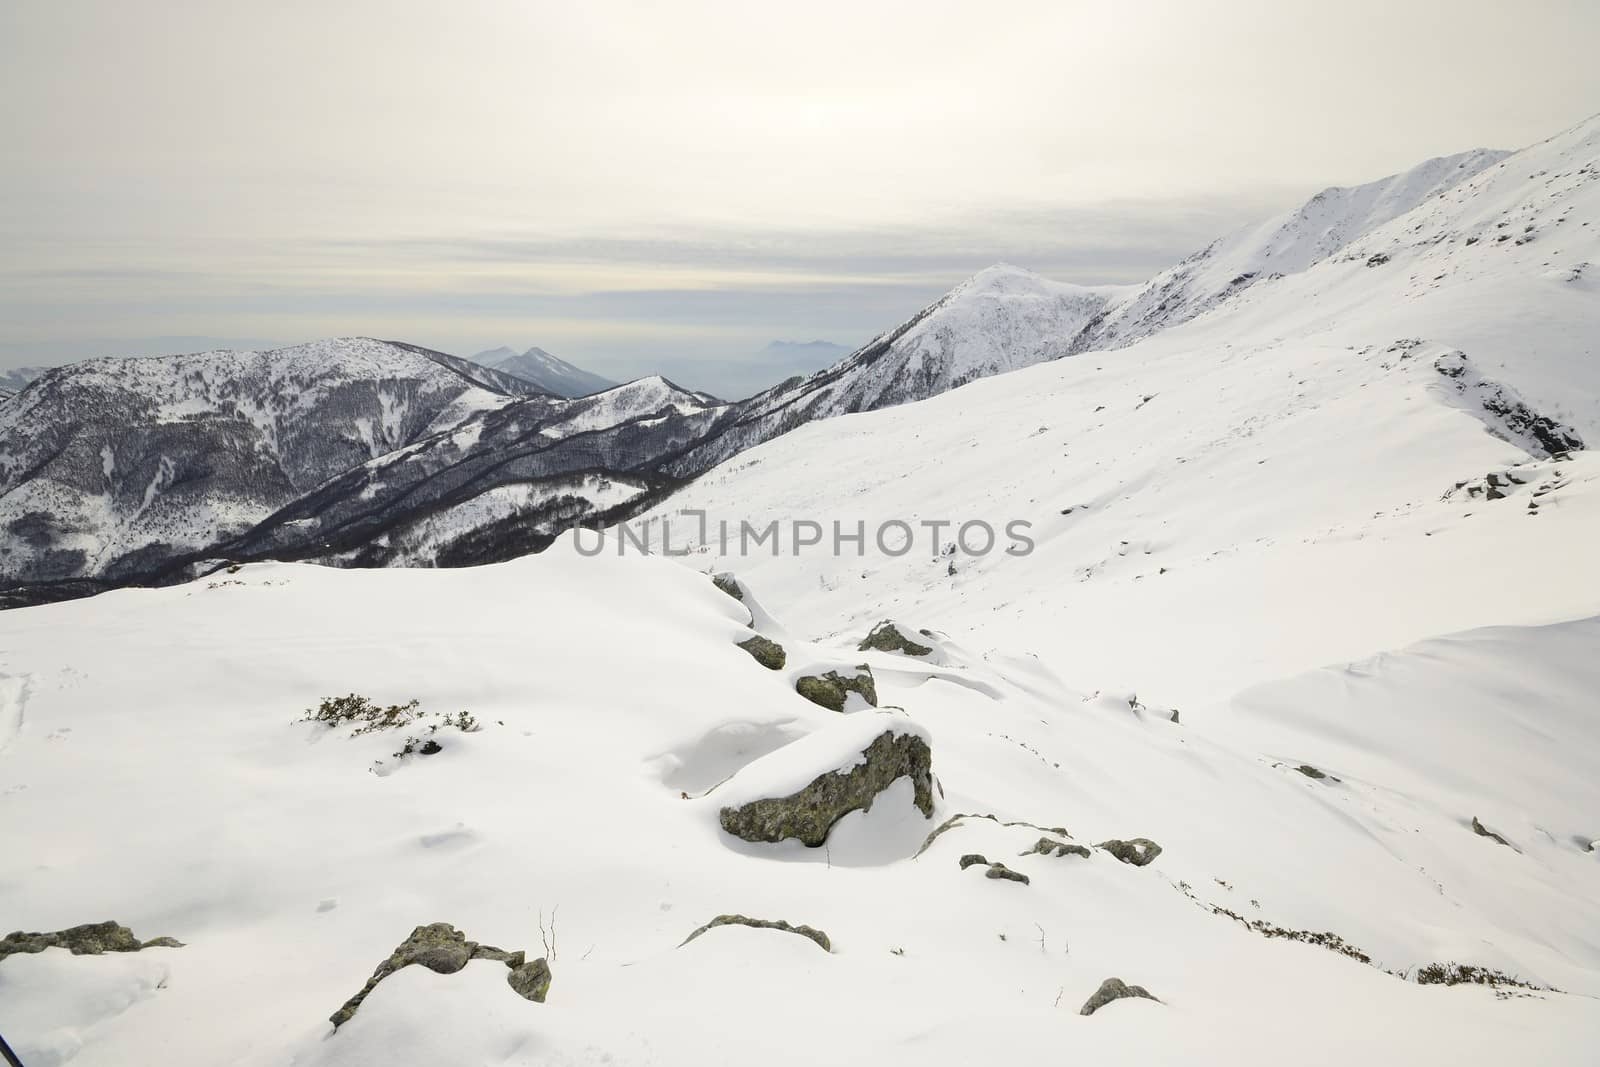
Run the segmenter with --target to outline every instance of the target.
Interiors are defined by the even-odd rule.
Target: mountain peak
[[[564,361],[538,346],[532,346],[520,353],[506,345],[475,354],[472,358],[473,362],[514,376],[556,395],[571,398],[586,396],[613,388],[616,383]]]

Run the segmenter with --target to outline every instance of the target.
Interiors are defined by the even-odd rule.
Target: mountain
[[[240,443],[292,471],[312,463],[283,439],[311,414],[340,425],[389,413],[383,442],[246,534],[308,559],[426,563],[488,560],[532,525],[547,551],[482,567],[354,569],[258,561],[186,583],[0,614],[0,857],[27,857],[0,870],[0,1000],[20,1062],[211,1064],[966,1064],[994,1058],[1133,1064],[1591,1064],[1600,1041],[1600,715],[1600,452],[1600,238],[1600,118],[1498,161],[1279,277],[1231,293],[1128,343],[982,376],[911,403],[925,361],[934,384],[1039,352],[1026,325],[1058,314],[1068,344],[1084,330],[1067,296],[1023,276],[991,279],[892,334],[811,397],[822,418],[768,438],[679,487],[665,467],[759,414],[649,378],[585,400],[494,394],[451,423],[477,386],[415,349],[331,341],[343,380],[288,376],[266,398],[314,407]],[[261,383],[231,356],[154,360],[114,387],[88,380],[53,410],[93,446],[109,427],[262,423],[234,382]],[[537,512],[569,492],[581,508],[654,506],[635,524],[581,537]],[[64,389],[67,367],[0,407],[0,421]],[[745,551],[719,537],[721,522],[776,534]],[[26,458],[42,470],[70,439]]]
[[[437,352],[368,338],[349,338],[260,352],[223,351],[132,359],[96,359],[50,370],[0,409],[0,571],[8,583],[137,576],[169,560],[234,536],[338,473],[516,400],[504,387],[531,393],[527,384]]]
[[[1008,265],[998,265],[982,271],[899,327],[877,338],[834,366],[811,375],[794,377],[739,404],[736,416],[721,433],[676,460],[669,469],[683,477],[692,476],[747,448],[811,421],[925,399],[983,377],[1015,370],[1067,354],[1071,339],[1125,289],[1117,286],[1087,287],[1050,281],[1028,271]]]
[[[1248,685],[1481,625],[1528,625],[1600,612],[1600,558],[1585,548],[1600,521],[1600,455],[1583,450],[1600,441],[1600,275],[1600,118],[1493,164],[1276,282],[1249,286],[1209,311],[1114,352],[1094,352],[987,379],[921,402],[807,425],[742,453],[691,483],[638,521],[658,526],[687,510],[758,529],[802,515],[827,522],[940,521],[1030,522],[1033,552],[972,558],[951,549],[958,527],[920,533],[914,551],[898,555],[879,550],[770,555],[688,539],[697,567],[733,570],[803,634],[859,629],[887,616],[951,623],[982,646],[1071,649],[1066,680],[1093,689],[1109,680],[1176,704],[1215,698]],[[672,524],[681,548],[688,522]]]
[[[301,496],[242,535],[214,547],[213,555],[236,560],[267,558],[308,559],[344,565],[457,565],[503,559],[544,548],[558,532],[579,520],[598,521],[653,498],[678,482],[660,473],[662,462],[712,430],[729,412],[721,402],[654,376],[575,400],[540,396],[485,409],[444,431],[350,469]]]
[[[48,371],[50,368],[39,366],[27,366],[6,370],[0,370],[0,393],[9,394],[14,394],[21,391],[24,387]]]
[[[473,362],[513,375],[553,395],[571,398],[581,397],[613,388],[615,383],[586,371],[556,357],[539,347],[531,347],[521,354],[508,347],[503,346],[479,353],[471,358]]]
[[[1407,171],[1355,187],[1329,187],[1295,210],[1237,230],[1112,301],[1071,343],[1073,352],[1119,347],[1200,315],[1247,288],[1305,270],[1384,225],[1451,190],[1509,156],[1510,152],[1481,149],[1429,160]]]

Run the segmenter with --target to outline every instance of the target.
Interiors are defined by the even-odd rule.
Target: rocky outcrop
[[[905,637],[891,621],[885,620],[878,624],[858,646],[858,650],[872,650],[918,657],[928,656],[933,651],[931,647],[916,643]]]
[[[958,813],[951,816],[931,832],[920,847],[915,855],[920,856],[930,848],[937,838],[969,819],[983,819],[1004,827],[1025,827],[1064,837],[1070,836],[1065,827],[1051,827],[1041,826],[1025,821],[1003,821],[991,813]]]
[[[715,587],[731,597],[742,602],[744,598],[743,592],[736,578],[731,573],[722,573],[714,576],[712,580]]]
[[[433,923],[417,927],[375,970],[365,985],[329,1018],[336,1028],[348,1021],[380,982],[403,967],[415,964],[441,974],[452,974],[461,970],[473,959],[487,959],[503,963],[508,967],[507,984],[525,999],[543,1003],[551,983],[551,972],[545,959],[527,961],[524,950],[508,951],[468,940],[459,930],[447,923]]]
[[[1474,833],[1480,836],[1489,838],[1504,846],[1515,848],[1504,837],[1488,829],[1474,816],[1471,821],[1471,827]]]
[[[1020,855],[1027,855],[1038,854],[1047,856],[1060,857],[1072,855],[1088,858],[1091,854],[1089,849],[1081,845],[1057,841],[1048,837],[1041,837],[1029,851]]]
[[[1127,840],[1113,839],[1099,843],[1098,847],[1108,852],[1121,862],[1140,867],[1147,865],[1162,853],[1161,847],[1153,841],[1143,838],[1136,838]]]
[[[738,647],[746,651],[762,666],[774,671],[782,670],[786,663],[786,653],[781,645],[762,636],[756,635],[744,641],[736,643]]]
[[[914,785],[914,805],[929,819],[933,813],[933,788],[930,747],[921,736],[889,730],[877,736],[862,753],[863,760],[847,770],[824,772],[799,791],[786,797],[758,799],[738,807],[723,807],[718,815],[723,831],[750,842],[773,842],[796,838],[809,847],[821,847],[834,824],[852,811],[869,811],[875,799],[897,779],[908,776]]]
[[[990,864],[985,874],[986,878],[993,880],[1007,880],[1019,882],[1025,885],[1029,884],[1030,880],[1028,876],[1019,872],[1011,870],[1001,863],[996,862]]]
[[[856,667],[859,673],[852,677],[846,677],[833,670],[819,676],[805,676],[796,681],[796,691],[810,701],[835,712],[843,712],[849,693],[857,693],[871,706],[877,707],[877,697],[874,680],[870,668],[865,663]]]
[[[1160,1003],[1159,999],[1140,986],[1127,984],[1117,977],[1105,979],[1098,989],[1084,1004],[1080,1010],[1080,1015],[1087,1016],[1091,1015],[1106,1005],[1118,999],[1135,998],[1148,999]]]
[[[794,926],[783,920],[772,920],[758,919],[736,914],[727,914],[718,916],[706,924],[693,931],[678,947],[686,945],[711,929],[722,926],[737,925],[761,929],[772,929],[795,934],[810,939],[826,952],[831,952],[831,940],[825,932],[807,925]]]
[[[141,941],[128,928],[112,921],[77,926],[59,931],[46,933],[16,931],[0,940],[0,961],[13,954],[31,954],[43,952],[46,948],[62,948],[74,955],[98,955],[108,952],[132,952],[155,947],[183,947],[183,943],[167,936]]]
[[[958,862],[959,867],[963,870],[974,865],[983,865],[987,866],[989,862],[986,857],[981,854],[974,853],[970,853],[962,856]]]

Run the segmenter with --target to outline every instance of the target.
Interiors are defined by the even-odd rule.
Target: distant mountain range
[[[582,369],[555,356],[539,347],[531,347],[520,353],[505,346],[481,352],[472,357],[473,362],[516,376],[553,395],[570,398],[582,397],[613,388],[618,384]]]
[[[1480,150],[1434,161],[1376,183],[1322,192],[1295,211],[1226,236],[1142,285],[1089,287],[1056,282],[1001,264],[980,272],[905,322],[820,371],[798,373],[751,398],[730,404],[655,376],[617,387],[538,348],[490,350],[472,361],[397,342],[350,338],[259,352],[220,351],[181,356],[91,360],[52,370],[0,406],[0,583],[13,603],[53,599],[117,585],[174,581],[238,559],[291,558],[354,566],[481,563],[537,550],[574,522],[625,519],[739,452],[818,420],[919,401],[981,379],[1087,351],[1114,349],[1278,290],[1312,267],[1360,255],[1380,264],[1396,251],[1366,247],[1368,235],[1390,232],[1424,205],[1442,205],[1507,154]],[[762,351],[768,360],[803,365],[835,354],[828,342],[778,342]],[[1497,248],[1532,240],[1512,211],[1488,237]],[[1563,263],[1563,292],[1589,283],[1586,262]],[[1436,243],[1468,231],[1467,222],[1427,223]],[[1523,424],[1541,417],[1530,408],[1515,415]],[[1474,244],[1488,230],[1471,218]]]

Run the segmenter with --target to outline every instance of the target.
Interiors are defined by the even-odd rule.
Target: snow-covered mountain
[[[1028,271],[1003,264],[982,271],[908,321],[877,338],[836,365],[808,376],[797,376],[739,404],[736,418],[717,436],[685,454],[670,469],[690,477],[758,443],[815,420],[925,399],[981,378],[1067,355],[1072,338],[1104,309],[1108,301],[1123,294],[1124,286],[1086,287],[1050,281]]]
[[[346,565],[455,565],[507,558],[546,547],[559,531],[580,520],[598,523],[677,484],[659,472],[664,462],[715,428],[730,412],[721,402],[654,376],[573,401],[542,396],[496,406],[466,419],[447,430],[347,470],[300,497],[242,535],[215,546],[213,555],[236,560],[264,558],[311,559]]]
[[[347,338],[261,352],[221,351],[166,357],[91,360],[51,370],[0,409],[0,566],[6,584],[92,577],[108,579],[140,575],[168,560],[235,536],[337,473],[517,399],[501,389],[530,390],[524,383],[439,353],[367,338]]]
[[[758,527],[797,516],[839,522],[1028,520],[1037,546],[1030,554],[961,558],[954,527],[926,534],[903,556],[880,551],[740,556],[709,544],[698,565],[738,571],[805,634],[855,630],[885,616],[950,620],[985,645],[1070,648],[1067,680],[1094,687],[1107,677],[1178,704],[1470,626],[1538,623],[1600,612],[1600,556],[1583,548],[1600,527],[1600,461],[1582,447],[1600,440],[1600,129],[1600,118],[1500,161],[1292,275],[1246,289],[1209,313],[1116,352],[1094,352],[995,377],[917,404],[806,425],[722,464],[656,508],[649,523],[689,510]]]
[[[7,370],[0,369],[0,394],[10,395],[19,392],[26,386],[47,372],[50,368],[39,366],[26,366]]]
[[[536,386],[543,391],[559,396],[573,398],[585,396],[612,388],[617,384],[565,361],[536,346],[519,353],[505,345],[479,353],[471,358],[473,362],[513,375]]]
[[[1196,317],[1252,286],[1300,272],[1342,250],[1370,232],[1450,190],[1509,156],[1510,152],[1481,149],[1426,161],[1410,170],[1355,187],[1329,187],[1297,209],[1238,230],[1218,240],[1150,280],[1119,295],[1071,343],[1073,352],[1120,347]]]
[[[542,554],[481,567],[359,570],[258,562],[188,583],[0,614],[0,911],[19,932],[0,940],[0,1022],[24,1064],[273,1064],[954,1064],[1075,1057],[1090,1063],[1591,1065],[1600,1042],[1600,716],[1600,455],[1584,448],[1600,438],[1600,118],[1492,164],[1268,284],[1253,284],[1120,349],[1044,360],[909,403],[863,358],[812,397],[820,416],[721,464],[604,541],[564,533]],[[406,562],[488,558],[507,518],[564,492],[629,508],[672,484],[661,467],[748,413],[649,378],[583,401],[494,395],[477,413],[337,474],[262,527],[297,555],[360,550]],[[882,341],[885,367],[975,368],[1040,350],[940,328],[933,311]],[[190,387],[133,390],[168,420],[217,411],[227,397]],[[747,552],[700,539],[691,513],[779,534]],[[995,298],[983,321],[1022,324],[1062,303]],[[807,550],[795,522],[865,536]],[[677,556],[629,549],[671,522]],[[873,535],[898,520],[914,549]],[[1031,550],[1005,553],[1018,521]]]

